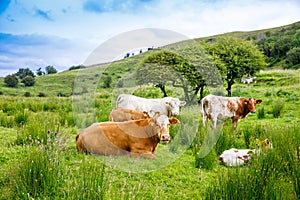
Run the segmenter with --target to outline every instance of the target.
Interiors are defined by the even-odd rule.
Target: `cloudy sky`
[[[251,0],[247,1],[233,0],[107,0],[0,0],[0,76],[14,73],[20,68],[28,67],[35,72],[40,67],[44,68],[49,65],[53,66],[60,71],[65,70],[71,66],[83,64],[92,52],[100,45],[117,36],[131,31],[148,28],[166,29],[183,35],[189,38],[202,37],[234,31],[249,31],[281,26],[300,21],[300,0]]]

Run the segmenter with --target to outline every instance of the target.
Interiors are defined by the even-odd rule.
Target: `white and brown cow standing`
[[[115,108],[111,111],[110,116],[110,121],[119,122],[127,121],[132,120],[145,119],[150,118],[150,117],[148,113],[149,112],[143,111],[144,112],[140,111],[123,108]]]
[[[76,144],[78,151],[102,155],[126,156],[143,157],[152,159],[156,158],[155,153],[156,147],[159,142],[166,143],[170,142],[169,127],[170,125],[179,123],[179,120],[175,118],[169,118],[165,115],[155,115],[154,117],[146,119],[126,121],[127,122],[109,122],[95,123],[81,132],[76,137]]]
[[[237,128],[237,122],[241,119],[245,118],[249,112],[254,113],[256,112],[256,105],[262,102],[262,100],[257,100],[253,98],[249,98],[249,99],[241,97],[226,97],[211,95],[209,95],[205,97],[200,101],[202,120],[203,118],[203,125],[204,127],[206,123],[209,118],[211,122],[210,126],[213,128],[216,128],[217,122],[218,119],[223,120],[228,119],[226,118],[231,118],[233,123],[234,128],[235,132]]]

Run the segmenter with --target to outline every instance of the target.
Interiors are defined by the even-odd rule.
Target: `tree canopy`
[[[233,84],[238,80],[244,76],[252,76],[258,71],[266,66],[264,55],[260,51],[258,47],[254,45],[251,41],[247,41],[243,39],[239,38],[229,37],[219,38],[216,42],[207,45],[206,48],[210,54],[213,58],[215,63],[222,75],[223,79],[227,85],[226,89],[228,93],[228,97],[232,95],[231,89]]]
[[[174,87],[180,87],[183,89],[186,101],[190,103],[194,101],[196,96],[200,90],[200,98],[203,97],[203,90],[205,86],[216,86],[220,85],[222,81],[220,76],[218,77],[217,69],[208,55],[199,43],[187,41],[179,43],[180,44],[170,46],[162,50],[157,50],[153,52],[142,61],[142,63],[137,72],[137,80],[139,84],[146,84],[151,83],[160,88],[166,97],[167,95],[165,89],[166,85],[169,83]]]

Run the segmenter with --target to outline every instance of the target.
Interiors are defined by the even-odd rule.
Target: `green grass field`
[[[130,88],[130,78],[128,78],[127,88],[102,88],[101,75],[103,71],[113,77],[113,87],[117,84],[118,74],[116,69],[101,67],[95,74],[95,70],[81,72],[84,78],[77,76],[77,70],[37,78],[36,86],[27,89],[21,85],[16,88],[6,88],[0,78],[0,142],[0,199],[300,199],[300,133],[299,129],[300,107],[300,71],[272,70],[258,73],[255,82],[250,84],[234,84],[233,96],[253,97],[264,100],[257,108],[257,115],[250,114],[238,124],[238,133],[234,134],[230,120],[220,123],[218,131],[213,132],[209,129],[203,128],[198,105],[184,106],[179,117],[181,123],[171,128],[172,141],[166,145],[158,145],[156,160],[138,159],[123,157],[106,157],[81,154],[76,151],[75,137],[79,130],[96,121],[107,121],[110,112],[114,105],[118,92],[132,92],[149,97],[162,95],[157,88],[147,87]],[[238,168],[229,168],[218,164],[217,160],[222,151],[231,148],[256,148],[255,138],[263,139],[268,138],[273,144],[274,150],[266,155],[254,158],[249,165]],[[75,89],[82,90],[86,87],[87,92],[75,91],[83,95],[72,96],[73,79],[77,78],[82,84]],[[201,157],[201,147],[215,141],[217,145],[212,145],[205,157]],[[24,97],[24,92],[30,92],[32,97]],[[41,92],[45,93],[47,97],[36,97]],[[180,93],[168,88],[173,95]],[[58,97],[58,93],[64,94],[68,97]],[[127,75],[130,76],[130,68]]]

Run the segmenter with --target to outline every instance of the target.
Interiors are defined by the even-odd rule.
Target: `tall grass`
[[[105,169],[105,165],[99,162],[95,161],[93,162],[95,163],[90,162],[87,160],[88,158],[84,156],[77,172],[74,176],[70,176],[70,178],[75,178],[79,181],[77,182],[70,182],[69,189],[65,191],[62,192],[64,197],[64,198],[69,199],[104,199],[104,198],[106,194],[108,185],[107,184],[108,181],[106,175]]]
[[[273,103],[272,112],[274,118],[279,118],[281,114],[284,107],[284,101],[282,100],[278,100]]]
[[[276,147],[272,150],[269,150],[266,154],[258,155],[251,160],[251,164],[247,167],[241,168],[228,168],[226,174],[219,174],[217,184],[211,186],[207,189],[205,198],[208,199],[283,199],[281,198],[290,199],[299,199],[299,158],[297,155],[297,149],[299,149],[300,131],[294,127],[287,127],[284,134],[279,130],[275,128],[269,128],[268,131],[272,135],[273,145]]]
[[[13,191],[13,199],[31,199],[46,198],[52,199],[55,197],[58,190],[60,186],[62,186],[63,175],[64,175],[63,169],[60,164],[60,156],[55,148],[53,148],[53,145],[48,144],[48,146],[39,146],[35,148],[28,148],[26,153],[24,154],[25,158],[21,163],[16,166],[14,174],[12,179]],[[49,142],[53,142],[49,137]]]

